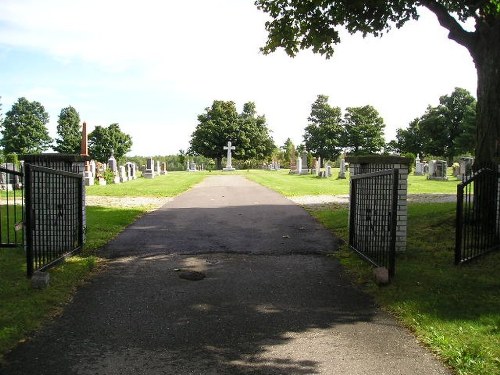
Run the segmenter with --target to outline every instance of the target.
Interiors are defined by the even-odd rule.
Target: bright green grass
[[[195,172],[191,173],[185,172],[170,172],[166,175],[157,176],[153,179],[140,178],[120,184],[111,184],[102,186],[98,185],[90,186],[86,188],[87,195],[124,197],[122,196],[139,197],[173,197],[187,190],[192,186],[202,181],[210,172]]]
[[[31,289],[30,282],[26,277],[26,262],[23,248],[11,249],[0,249],[0,358],[21,339],[40,326],[42,321],[49,316],[59,313],[63,306],[68,300],[75,289],[92,271],[99,262],[99,259],[92,255],[96,248],[106,243],[120,232],[124,228],[146,212],[146,208],[124,209],[119,208],[87,207],[87,239],[85,251],[81,255],[69,258],[62,264],[50,270],[50,287],[43,290]]]
[[[408,246],[406,253],[398,255],[396,263],[396,276],[390,285],[382,288],[376,287],[372,281],[371,268],[345,246],[336,256],[358,281],[364,284],[382,306],[392,312],[426,344],[459,374],[500,374],[500,280],[499,276],[500,264],[500,252],[495,252],[466,265],[458,266],[453,265],[455,204],[451,203],[434,204],[416,203],[409,205]],[[325,226],[344,239],[347,239],[347,208],[339,206],[332,209],[311,211]]]
[[[349,179],[338,179],[338,168],[333,168],[331,178],[319,178],[314,175],[303,175],[289,174],[287,170],[276,171],[258,170],[251,170],[244,174],[247,178],[272,189],[288,197],[306,195],[342,195],[349,194]],[[415,176],[410,174],[408,178],[408,194],[431,194],[435,193],[446,194],[456,194],[456,186],[460,181],[450,175],[448,181],[427,180],[425,176]]]

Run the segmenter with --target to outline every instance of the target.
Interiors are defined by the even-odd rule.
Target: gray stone
[[[35,271],[31,279],[31,284],[33,288],[38,289],[43,289],[49,286],[50,278],[50,274],[46,272],[39,271]]]
[[[179,277],[183,279],[194,281],[198,281],[203,279],[207,276],[204,273],[195,271],[190,271],[180,270]]]
[[[389,273],[387,268],[383,267],[378,267],[374,269],[373,274],[377,285],[384,285],[388,284],[390,280],[389,277]]]

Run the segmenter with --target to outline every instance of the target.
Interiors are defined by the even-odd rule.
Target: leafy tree
[[[129,152],[132,146],[132,141],[131,136],[121,131],[118,123],[114,123],[106,127],[96,126],[94,130],[89,134],[88,139],[89,153],[92,158],[105,164],[113,153],[116,159],[119,159]]]
[[[454,156],[473,153],[475,144],[476,120],[476,100],[466,89],[456,88],[452,94],[441,96],[439,106],[435,107],[429,106],[423,116],[412,121],[407,129],[397,129],[396,139],[389,144],[398,152],[402,153],[409,152],[422,155],[427,154],[442,156],[452,162]]]
[[[407,153],[411,153],[415,155],[423,156],[424,141],[423,137],[420,132],[420,118],[415,118],[409,125],[407,129],[400,128],[396,130],[396,140],[389,142],[389,147],[395,152],[402,154]]]
[[[308,117],[309,125],[305,128],[305,132],[303,137],[306,148],[314,154],[324,160],[326,159],[333,160],[337,158],[341,153],[344,139],[344,131],[342,123],[342,115],[340,107],[333,107],[328,104],[328,96],[324,95],[318,95],[316,101],[312,104],[310,116]]]
[[[385,144],[384,133],[385,124],[378,112],[374,107],[368,105],[361,107],[350,107],[346,108],[346,113],[344,117],[345,136],[345,146],[351,149],[352,153],[357,155],[364,154],[372,154],[380,152]]]
[[[4,148],[4,154],[12,153],[23,154],[36,153],[40,153],[46,150],[50,147],[52,140],[49,136],[46,125],[49,120],[49,116],[42,105],[38,102],[34,101],[30,102],[26,98],[21,97],[6,114],[5,118],[2,124],[2,133],[3,137],[0,141],[0,145]]]
[[[1,128],[3,120],[2,106],[1,99],[2,98],[0,95],[0,128]]]
[[[267,128],[265,117],[257,115],[254,102],[245,103],[242,114],[238,114],[236,108],[235,103],[231,101],[219,101],[215,100],[211,107],[207,107],[204,113],[198,116],[198,124],[192,135],[190,146],[190,152],[202,155],[208,158],[215,159],[217,168],[221,168],[222,158],[226,156],[226,152],[223,148],[229,140],[237,148],[234,152],[234,157],[243,161],[253,159],[262,159],[270,156],[274,149],[274,144]]]
[[[497,144],[500,137],[500,70],[497,65],[500,60],[500,4],[498,0],[486,0],[478,1],[460,0],[382,1],[364,0],[348,1],[340,0],[318,1],[284,0],[256,0],[255,3],[258,8],[269,14],[272,20],[266,23],[268,38],[266,45],[262,49],[264,53],[271,53],[281,46],[291,56],[296,55],[299,50],[308,48],[329,58],[333,55],[335,45],[341,42],[339,32],[343,25],[351,34],[360,33],[364,36],[369,34],[379,36],[391,30],[395,26],[400,29],[408,20],[418,19],[418,8],[425,7],[436,15],[441,26],[449,31],[448,37],[468,50],[474,61],[478,74],[477,103],[477,130],[476,161],[480,164],[492,162],[498,153]],[[465,21],[472,21],[475,25],[474,31],[468,31],[462,26]]]
[[[80,119],[79,115],[75,108],[69,106],[61,110],[58,121],[57,130],[58,137],[55,141],[57,146],[54,146],[54,150],[60,153],[69,154],[79,154],[81,145],[82,136],[81,132]]]
[[[453,162],[453,157],[465,153],[470,152],[474,142],[475,112],[476,101],[468,91],[457,87],[450,96],[446,95],[440,97],[440,104],[436,107],[428,107],[427,112],[420,118],[420,134],[425,141],[423,147],[425,152],[429,154],[442,156],[448,159],[449,163]]]
[[[289,137],[287,139],[282,147],[283,151],[283,159],[284,163],[283,167],[288,168],[290,165],[291,160],[297,156],[297,152],[295,146]]]
[[[263,160],[270,157],[273,153],[276,147],[266,124],[265,116],[261,115],[257,115],[256,107],[254,102],[249,102],[244,104],[243,111],[239,116],[237,136],[236,140],[239,147],[234,151],[235,158],[242,160]]]
[[[222,169],[222,159],[226,154],[223,148],[230,141],[234,142],[236,137],[238,118],[238,114],[236,108],[235,103],[231,101],[221,101],[215,100],[210,107],[205,108],[205,113],[198,116],[198,124],[192,135],[190,146],[190,151],[216,160],[216,165],[217,169]]]

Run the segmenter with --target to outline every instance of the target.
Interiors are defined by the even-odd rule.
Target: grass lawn
[[[87,207],[87,239],[85,251],[80,255],[69,258],[62,264],[50,270],[50,287],[43,290],[36,290],[31,287],[30,282],[26,277],[26,261],[23,248],[5,249],[0,249],[0,360],[5,353],[28,334],[39,327],[44,319],[58,314],[69,299],[77,286],[94,270],[99,263],[99,259],[93,255],[98,247],[106,243],[141,215],[146,212],[146,208],[123,209],[119,208]]]
[[[392,312],[426,344],[460,374],[500,374],[500,281],[499,276],[500,252],[493,253],[472,263],[457,267],[453,265],[454,227],[455,204],[449,203],[430,204],[414,203],[409,205],[408,250],[403,254],[399,254],[396,263],[396,276],[389,286],[379,288],[372,281],[371,268],[345,247],[335,255],[352,275],[369,293],[373,294],[382,307]],[[51,287],[44,290],[33,290],[25,276],[25,261],[22,249],[0,249],[0,356],[40,325],[45,317],[59,313],[75,289],[100,263],[94,251],[110,240],[127,225],[146,212],[146,208],[123,209],[100,207],[87,207],[87,242],[84,254],[69,259],[60,266],[51,270]],[[251,170],[237,172],[287,196],[348,194],[348,180],[321,179],[308,175],[289,175],[286,170],[280,172]],[[168,197],[179,194],[211,173],[169,172],[168,176],[161,176],[151,180],[139,179],[125,184],[87,187],[88,195]],[[324,206],[310,212],[338,236],[347,239],[347,207],[332,204],[327,210]],[[449,182],[429,181],[423,177],[410,175],[409,180],[409,193],[432,193],[455,194],[458,181],[452,177]]]
[[[349,194],[349,179],[337,179],[339,168],[332,168],[332,178],[319,178],[314,175],[303,175],[289,174],[287,170],[276,171],[258,170],[251,170],[247,172],[239,172],[249,179],[268,187],[288,197],[306,195],[338,195]],[[425,176],[416,176],[410,174],[408,180],[408,190],[409,194],[431,194],[435,193],[446,194],[456,194],[456,185],[461,182],[451,175],[448,181],[427,180]]]
[[[202,181],[211,172],[201,172],[191,173],[180,171],[174,171],[167,174],[158,176],[153,179],[140,178],[120,184],[111,184],[102,186],[96,185],[86,187],[86,194],[89,195],[124,197],[122,196],[139,197],[173,197],[187,190],[192,186]]]
[[[83,282],[96,268],[102,262],[96,255],[96,250],[113,238],[127,226],[148,211],[149,207],[123,208],[95,207],[87,206],[87,227],[85,248],[82,254],[69,258],[62,264],[50,270],[50,287],[43,290],[32,289],[30,282],[26,277],[26,262],[23,248],[7,249],[0,249],[0,358],[20,340],[24,339],[31,332],[39,327],[46,318],[58,314],[69,299],[77,286]],[[202,180],[210,172],[200,173],[170,172],[165,176],[159,176],[154,179],[139,179],[122,184],[87,187],[87,195],[121,196],[171,197],[183,192]]]
[[[396,275],[391,284],[385,287],[378,287],[372,282],[371,268],[346,246],[336,255],[354,278],[373,294],[381,306],[390,311],[417,335],[421,341],[428,346],[459,374],[500,374],[500,280],[499,276],[500,262],[500,252],[492,253],[469,264],[455,266],[453,262],[455,203],[414,203],[409,205],[408,246],[406,253],[398,255],[396,262]],[[335,206],[330,209],[315,210],[310,212],[336,234],[346,240],[348,232],[347,223],[348,211],[346,207]]]

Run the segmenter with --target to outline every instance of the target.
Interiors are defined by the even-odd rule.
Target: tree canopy
[[[46,126],[49,120],[49,116],[44,107],[37,101],[29,101],[25,98],[21,97],[6,114],[2,126],[2,137],[0,144],[4,149],[4,154],[14,153],[21,154],[40,153],[48,149],[52,142]]]
[[[348,107],[344,116],[345,138],[345,147],[348,148],[350,153],[357,155],[375,154],[381,151],[385,144],[384,135],[384,130],[385,126],[384,121],[375,108],[369,105],[359,107]]]
[[[476,100],[468,91],[462,88],[456,88],[450,95],[444,95],[440,97],[438,107],[429,106],[424,114],[410,123],[408,129],[397,129],[396,141],[391,142],[399,152],[410,152],[415,154],[432,155],[444,157],[450,162],[457,156],[474,152],[476,128]]]
[[[88,139],[89,155],[94,159],[105,164],[112,154],[118,159],[124,156],[128,152],[129,152],[132,146],[132,141],[131,136],[120,131],[119,124],[115,123],[108,126],[109,127],[96,126],[94,130],[89,134]]]
[[[68,154],[79,154],[80,152],[82,134],[81,133],[80,118],[78,112],[71,106],[62,109],[59,115],[57,130],[58,138],[55,139],[56,145],[53,147],[56,152]]]
[[[333,107],[328,104],[328,96],[324,95],[318,95],[316,101],[312,104],[310,116],[308,117],[309,125],[306,126],[303,138],[306,149],[310,151],[315,155],[320,157],[324,160],[326,159],[333,160],[339,156],[344,145],[344,129],[342,121],[342,112],[340,107]]]
[[[435,14],[440,25],[448,31],[448,37],[468,50],[474,61],[478,75],[477,102],[477,127],[476,160],[478,164],[489,163],[499,154],[500,124],[500,70],[497,65],[500,60],[500,2],[496,0],[429,0],[385,1],[363,0],[347,1],[343,0],[317,1],[287,0],[255,0],[256,6],[272,17],[265,25],[269,37],[262,51],[267,54],[281,47],[292,57],[303,49],[310,49],[329,58],[333,55],[335,45],[341,42],[340,33],[341,28],[345,27],[349,33],[360,33],[364,36],[369,35],[379,36],[395,28],[400,28],[408,21],[418,19],[418,9],[424,7]],[[474,22],[474,31],[469,31],[463,26],[466,21]]]
[[[236,148],[232,155],[239,160],[246,161],[252,159],[263,159],[269,157],[272,153],[275,147],[266,124],[265,116],[257,116],[256,105],[252,102],[245,103],[242,113],[238,114],[235,103],[231,101],[223,101],[215,100],[211,107],[207,107],[204,113],[198,116],[198,124],[192,135],[189,152],[215,159],[217,164],[217,168],[221,169],[221,160],[227,154],[223,148],[229,140]]]

